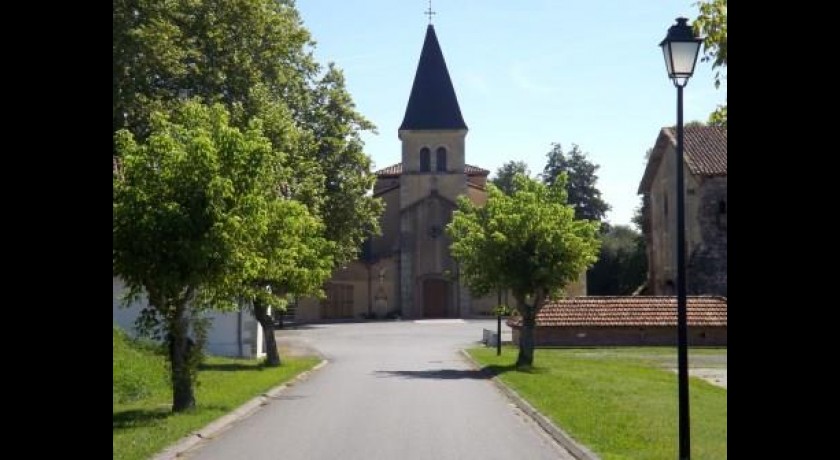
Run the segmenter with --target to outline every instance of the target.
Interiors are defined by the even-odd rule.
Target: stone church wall
[[[727,177],[715,177],[705,179],[700,189],[699,211],[697,217],[701,235],[701,243],[688,255],[687,271],[688,293],[692,295],[709,294],[727,296]]]

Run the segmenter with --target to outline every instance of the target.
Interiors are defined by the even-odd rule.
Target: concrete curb
[[[153,457],[152,460],[173,460],[179,457],[203,441],[212,438],[239,421],[253,414],[263,406],[268,404],[272,398],[276,397],[290,386],[303,381],[316,371],[328,364],[328,360],[323,360],[311,369],[300,374],[294,378],[253,398],[237,408],[200,429],[186,436]]]
[[[491,379],[498,389],[508,397],[519,409],[530,417],[550,436],[559,444],[578,460],[601,460],[598,456],[584,446],[579,444],[575,441],[568,434],[539,412],[515,391],[507,386],[496,376],[492,376]],[[461,353],[477,370],[481,370],[482,366],[467,353],[467,351],[462,349]]]

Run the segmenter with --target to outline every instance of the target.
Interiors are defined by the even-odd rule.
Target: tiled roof
[[[386,167],[375,172],[374,174],[378,176],[389,176],[393,175],[396,176],[401,175],[402,171],[402,163],[398,163],[393,165]]]
[[[471,175],[487,175],[491,172],[490,171],[479,167],[467,164],[465,164],[465,173]]]
[[[585,296],[563,299],[544,306],[537,315],[536,327],[584,327],[588,326],[605,327],[615,327],[628,326],[632,327],[677,326],[677,299],[673,296]],[[687,301],[688,326],[727,326],[727,298],[715,296],[688,296]],[[513,317],[507,323],[512,326],[521,326],[521,318]]]
[[[692,174],[706,176],[727,175],[727,131],[726,127],[708,126],[690,126],[684,128],[684,151],[686,163]],[[665,128],[672,140],[676,146],[676,128]]]
[[[398,163],[379,170],[374,173],[378,176],[398,176],[402,174],[402,163]],[[479,167],[467,164],[465,167],[465,173],[469,175],[488,175],[490,171]]]
[[[699,176],[727,176],[727,129],[723,127],[709,126],[686,126],[684,130],[684,160],[691,174]],[[637,193],[641,194],[649,192],[652,183],[668,146],[676,148],[676,129],[671,127],[661,129],[651,153]]]

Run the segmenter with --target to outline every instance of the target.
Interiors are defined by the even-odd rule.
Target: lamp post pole
[[[668,74],[677,89],[677,108],[676,185],[677,210],[676,214],[677,310],[678,374],[679,436],[679,460],[690,460],[690,424],[688,374],[688,336],[686,295],[687,285],[685,262],[685,216],[684,155],[683,90],[693,73],[702,40],[695,35],[686,18],[677,18],[677,24],[669,28],[666,38],[660,44],[663,51]]]
[[[687,322],[685,252],[685,209],[684,186],[684,139],[683,116],[683,86],[677,86],[677,147],[676,151],[677,159],[676,183],[677,195],[677,294],[678,350],[679,423],[679,456],[681,460],[690,458],[690,433],[689,410]]]
[[[501,328],[502,320],[502,315],[501,311],[498,312],[497,321],[497,342],[496,344],[497,348],[496,352],[497,356],[500,356],[501,352],[501,342],[502,326]]]
[[[497,313],[497,345],[496,343],[497,351],[497,356],[500,356],[501,352],[501,338],[502,330],[501,325],[502,313],[501,309],[502,301],[502,290],[500,287],[498,290]]]

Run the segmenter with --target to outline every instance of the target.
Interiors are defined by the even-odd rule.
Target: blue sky
[[[575,142],[600,167],[598,185],[612,209],[606,217],[612,224],[628,224],[641,199],[635,194],[645,167],[645,151],[652,146],[661,127],[676,123],[676,90],[667,77],[659,44],[678,15],[693,19],[698,12],[692,1],[656,0],[564,0],[433,0],[434,24],[469,132],[466,139],[466,162],[494,171],[508,160],[526,161],[533,175],[542,171],[552,142],[559,142],[567,152]],[[401,161],[397,129],[403,118],[426,29],[428,1],[419,0],[297,0],[304,23],[316,40],[315,57],[322,63],[333,61],[344,70],[348,88],[359,111],[377,125],[378,134],[365,133],[365,148],[378,169]],[[726,97],[725,81],[718,90],[713,85],[714,72],[709,64],[700,62],[685,91],[685,121],[704,120]]]

